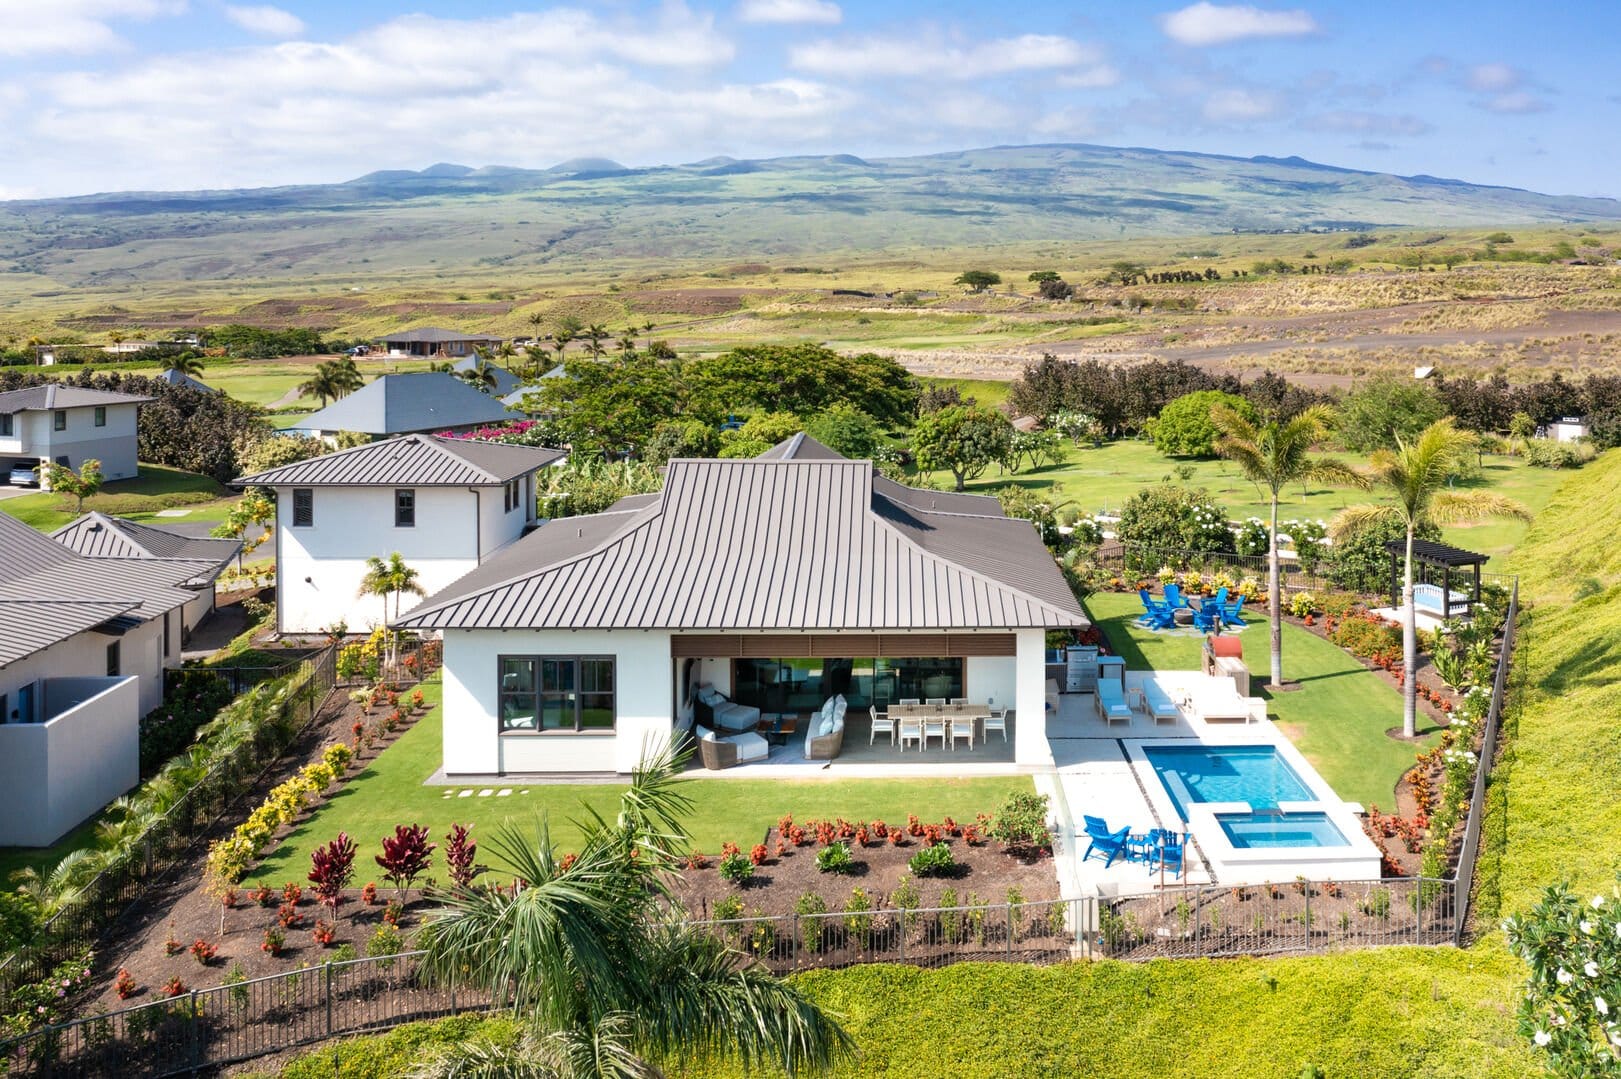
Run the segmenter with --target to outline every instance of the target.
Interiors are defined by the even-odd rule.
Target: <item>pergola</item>
[[[1445,616],[1451,617],[1452,612],[1451,587],[1453,570],[1473,569],[1470,605],[1477,604],[1481,599],[1481,566],[1489,560],[1488,555],[1462,549],[1438,542],[1414,539],[1412,549],[1412,556],[1416,566],[1415,583],[1434,583],[1426,570],[1438,568],[1441,572],[1442,600]],[[1390,581],[1392,606],[1399,607],[1401,603],[1402,565],[1406,550],[1406,539],[1387,541],[1386,548],[1392,555]]]

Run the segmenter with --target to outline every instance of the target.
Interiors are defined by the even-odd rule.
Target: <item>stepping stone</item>
[[[511,788],[504,788],[497,791],[497,796],[502,797],[510,796],[512,792]]]
[[[474,792],[470,789],[459,791],[458,797],[463,798],[472,796]]]
[[[482,798],[491,796],[494,792],[493,789],[485,788],[478,791],[478,796]]]
[[[192,511],[188,509],[164,509],[156,512],[153,516],[160,517],[182,517],[189,516]]]

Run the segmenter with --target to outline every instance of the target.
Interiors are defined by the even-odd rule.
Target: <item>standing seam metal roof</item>
[[[672,461],[659,503],[632,515],[591,549],[540,564],[552,529],[585,529],[582,518],[554,521],[481,567],[471,588],[460,582],[401,618],[400,624],[432,628],[842,629],[1030,628],[1089,624],[1029,522],[972,523],[973,531],[952,543],[932,534],[963,528],[965,523],[994,520],[928,514],[927,519],[898,519],[894,505],[885,498],[875,503],[871,462],[819,457]],[[981,544],[996,541],[1006,550],[989,560]]]
[[[384,375],[303,420],[298,427],[320,431],[352,431],[377,435],[394,435],[415,432],[429,432],[477,424],[503,422],[517,417],[498,399],[443,371]]]
[[[551,464],[566,455],[560,450],[421,435],[411,435],[375,442],[233,480],[233,486],[408,486],[412,487],[496,485]]]
[[[0,414],[132,403],[145,403],[155,400],[150,397],[63,385],[54,382],[0,393]]]
[[[94,628],[132,610],[137,604],[128,602],[0,600],[0,667],[8,665],[87,630]]]

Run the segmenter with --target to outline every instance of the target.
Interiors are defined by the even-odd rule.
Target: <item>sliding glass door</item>
[[[865,709],[872,705],[883,708],[904,698],[964,697],[964,660],[960,658],[856,658],[738,659],[733,664],[733,700],[769,712],[803,714],[816,710],[830,696],[843,694],[851,708]]]

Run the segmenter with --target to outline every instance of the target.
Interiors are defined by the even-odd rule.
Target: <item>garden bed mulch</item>
[[[745,915],[785,915],[793,912],[800,898],[810,892],[821,898],[829,911],[842,910],[856,887],[866,892],[876,909],[892,908],[891,896],[908,870],[908,860],[924,847],[924,838],[905,836],[899,847],[887,840],[864,847],[850,840],[853,868],[847,875],[820,871],[815,860],[820,847],[810,835],[804,846],[782,843],[776,828],[766,838],[767,856],[749,881],[740,887],[720,877],[717,858],[711,856],[703,868],[687,868],[677,879],[674,896],[696,920],[711,918],[717,902],[734,897],[741,902]],[[1007,901],[1013,888],[1026,903],[1058,898],[1057,874],[1050,854],[1025,859],[1006,852],[994,839],[973,846],[960,837],[942,837],[958,866],[955,876],[914,878],[922,907],[941,906],[941,892],[954,890],[957,904],[981,901],[999,904]]]
[[[300,872],[296,881],[307,893],[297,908],[302,924],[286,933],[287,949],[273,958],[260,949],[265,928],[276,923],[278,907],[261,908],[249,900],[247,887],[241,888],[234,907],[225,911],[225,931],[221,933],[221,902],[206,891],[202,872],[209,842],[226,835],[277,785],[320,758],[325,748],[335,742],[353,743],[353,727],[356,721],[377,719],[378,708],[363,718],[359,704],[348,701],[346,688],[332,692],[294,744],[209,832],[197,840],[188,863],[172,871],[134,906],[96,951],[96,981],[80,1012],[102,1005],[110,1010],[150,1001],[171,978],[178,977],[191,989],[219,985],[233,963],[240,963],[249,978],[290,971],[322,960],[309,932],[317,916],[330,920],[330,913],[313,902],[311,887]],[[380,922],[386,899],[393,891],[379,878],[380,895],[376,907],[365,907],[356,888],[338,910],[338,935],[331,947],[350,942],[360,956]],[[405,717],[398,728],[357,753],[346,774],[352,777],[414,725],[425,712],[415,711]],[[168,956],[165,946],[171,937],[189,948],[199,938],[215,946],[217,953],[210,965],[199,965],[188,952]],[[266,854],[344,787],[340,781],[331,787],[280,833]],[[121,1001],[112,987],[118,969],[128,969],[140,992]],[[413,896],[400,923],[407,934],[416,926],[423,901]],[[358,884],[365,884],[368,867],[357,865]]]

